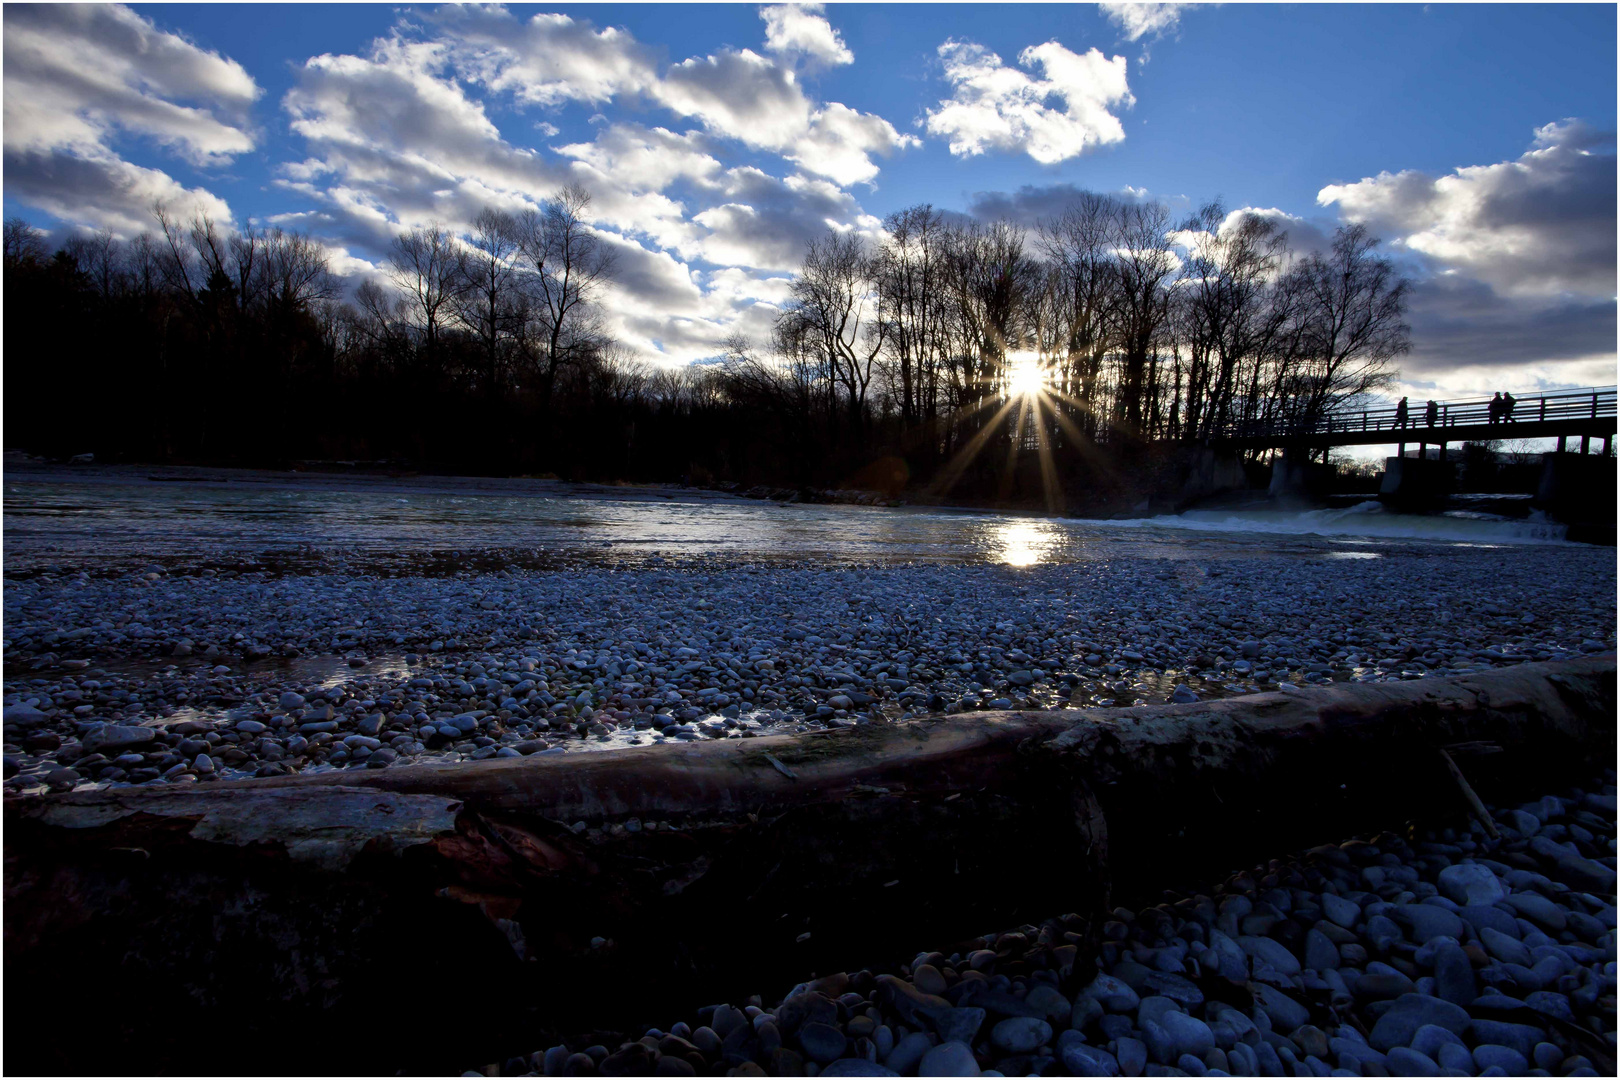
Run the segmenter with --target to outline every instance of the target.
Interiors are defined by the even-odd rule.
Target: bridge
[[[1438,446],[1443,460],[1447,444],[1510,439],[1556,438],[1558,452],[1565,452],[1569,438],[1580,439],[1580,453],[1587,454],[1593,438],[1602,439],[1602,454],[1608,454],[1616,431],[1616,386],[1607,386],[1518,395],[1510,416],[1492,420],[1490,398],[1435,402],[1434,417],[1430,421],[1427,401],[1410,401],[1404,422],[1396,405],[1332,411],[1309,424],[1288,421],[1236,423],[1226,427],[1215,440],[1235,449],[1295,448],[1311,450],[1344,445],[1397,444],[1402,457],[1407,443]]]

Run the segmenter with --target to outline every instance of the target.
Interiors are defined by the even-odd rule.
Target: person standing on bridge
[[[1430,398],[1427,403],[1425,411],[1425,422],[1426,426],[1432,428],[1437,426],[1439,415],[1439,408],[1437,402]]]
[[[1505,392],[1502,396],[1501,414],[1504,422],[1509,423],[1514,422],[1513,415],[1513,410],[1517,400],[1512,396],[1510,392]]]
[[[1493,424],[1497,423],[1501,416],[1503,405],[1502,396],[1501,392],[1497,392],[1489,404],[1488,409],[1488,423]]]
[[[1403,396],[1397,404],[1395,416],[1395,425],[1399,428],[1405,428],[1408,424],[1409,415],[1408,402],[1408,398]]]

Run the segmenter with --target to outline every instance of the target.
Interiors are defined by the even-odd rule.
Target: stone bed
[[[1456,822],[1326,845],[1235,874],[1219,885],[1136,910],[1114,909],[1095,962],[1076,948],[1085,920],[1069,915],[995,934],[884,969],[826,976],[801,985],[767,1010],[759,998],[701,1009],[696,1016],[623,1043],[581,1038],[464,1075],[941,1075],[1612,1076],[1616,1037],[1615,774],[1607,771],[1590,786],[1493,812],[1501,838],[1491,839],[1478,822]]]
[[[1614,648],[1615,557],[1601,548],[1493,549],[1389,546],[1381,557],[1131,557],[1028,568],[920,565],[812,567],[702,561],[491,570],[454,576],[392,576],[355,569],[282,573],[263,570],[147,567],[136,572],[60,571],[15,576],[5,584],[5,786],[8,793],[102,784],[192,782],[338,768],[394,766],[793,731],[939,712],[1183,701],[1333,680],[1406,679],[1605,651]]]

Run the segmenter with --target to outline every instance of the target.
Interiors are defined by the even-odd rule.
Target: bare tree
[[[19,215],[4,219],[4,264],[8,269],[22,264],[42,262],[46,256],[45,246],[35,228]]]
[[[434,223],[398,234],[391,246],[389,259],[392,281],[406,298],[408,317],[422,337],[429,364],[436,364],[441,356],[444,333],[462,285],[458,248],[454,236],[441,224]]]
[[[1313,253],[1291,270],[1304,303],[1303,360],[1297,386],[1296,416],[1308,424],[1345,400],[1387,388],[1398,375],[1392,361],[1410,350],[1410,328],[1403,320],[1410,283],[1399,275],[1392,261],[1373,254],[1378,242],[1363,225],[1337,228],[1328,257]]]
[[[263,253],[259,260],[259,290],[270,312],[287,312],[309,309],[321,302],[333,299],[339,291],[330,269],[330,261],[323,247],[312,239],[275,228],[258,238]]]
[[[72,237],[64,245],[64,250],[73,256],[78,266],[87,276],[96,292],[104,301],[114,299],[124,291],[123,246],[107,228],[90,234]]]
[[[864,440],[864,416],[876,359],[883,348],[888,333],[881,316],[878,293],[878,266],[857,235],[831,231],[809,244],[801,271],[791,286],[792,298],[781,316],[789,336],[814,349],[823,358],[830,381],[842,390],[850,427],[858,443]]]
[[[1186,315],[1184,330],[1189,354],[1184,425],[1191,436],[1205,438],[1231,421],[1243,366],[1250,365],[1257,371],[1263,345],[1275,331],[1269,286],[1287,252],[1286,236],[1276,222],[1248,213],[1229,225],[1224,207],[1218,199],[1203,207],[1181,227],[1199,237],[1184,264],[1179,293]]]
[[[902,423],[908,427],[922,419],[932,419],[938,407],[938,366],[945,347],[943,218],[931,205],[921,204],[892,213],[884,222],[886,236],[876,257],[880,308],[888,354],[892,357]]]
[[[1064,323],[1064,360],[1059,366],[1059,388],[1079,406],[1078,426],[1086,435],[1096,437],[1100,410],[1099,381],[1105,356],[1112,345],[1117,328],[1117,298],[1120,281],[1111,242],[1122,207],[1117,201],[1092,193],[1084,193],[1056,219],[1041,225],[1039,246],[1058,274],[1057,315]]]
[[[1129,438],[1147,438],[1151,435],[1143,407],[1155,399],[1156,370],[1149,370],[1169,313],[1168,284],[1178,262],[1170,247],[1168,210],[1158,202],[1125,204],[1116,218],[1112,237],[1119,277],[1120,362],[1121,378],[1113,412]]]
[[[475,217],[467,248],[462,251],[459,264],[460,285],[452,301],[456,316],[477,341],[480,360],[479,380],[487,397],[496,397],[502,384],[502,353],[526,316],[520,281],[522,271],[517,260],[520,254],[518,224],[512,216],[488,208]]]
[[[532,314],[537,323],[538,367],[542,414],[548,414],[559,370],[594,348],[600,335],[591,307],[601,287],[611,280],[616,264],[615,252],[592,230],[585,217],[592,196],[581,185],[569,184],[537,211],[528,211],[515,222],[519,248],[534,273],[530,285],[534,302]]]

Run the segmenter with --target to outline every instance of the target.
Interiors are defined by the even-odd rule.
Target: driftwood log
[[[1490,744],[1508,752],[1457,758],[1475,787],[1497,799],[1579,776],[1615,753],[1615,663],[1610,655],[1446,679],[1334,686],[1195,704],[1062,712],[979,714],[789,736],[181,786],[148,786],[5,800],[6,1072],[380,1073],[438,1071],[534,1050],[557,1031],[670,1022],[711,1001],[781,993],[808,975],[896,961],[982,932],[1073,911],[1088,915],[1294,849],[1436,813],[1464,822],[1469,808],[1439,751],[1461,743]]]

